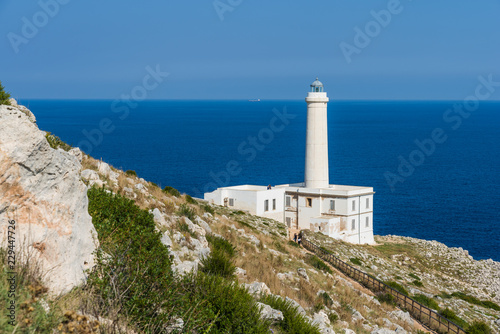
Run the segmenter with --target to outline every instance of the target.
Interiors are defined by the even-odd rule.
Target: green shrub
[[[394,289],[407,296],[409,295],[408,292],[403,286],[396,282],[392,281],[386,281],[385,284]]]
[[[452,294],[444,293],[446,292],[442,292],[438,295],[436,296],[439,297],[440,297],[444,299],[451,299],[453,297]]]
[[[419,281],[421,280],[420,277],[419,277],[416,275],[412,273],[411,273],[408,275],[416,280],[420,280]]]
[[[168,248],[161,243],[161,233],[156,231],[153,217],[148,211],[140,209],[133,202],[119,195],[108,194],[105,190],[94,187],[88,190],[89,200],[89,209],[101,245],[96,255],[96,265],[89,275],[86,288],[93,293],[92,307],[105,313],[110,310],[118,310],[129,324],[133,324],[142,333],[164,333],[166,324],[172,324],[175,318],[180,317],[185,321],[182,332],[215,333],[268,333],[269,324],[265,321],[259,321],[259,310],[254,300],[246,290],[231,280],[226,280],[219,276],[207,275],[201,272],[176,279],[171,267]],[[226,256],[226,252],[218,251]]]
[[[176,189],[172,187],[168,186],[166,186],[163,190],[164,193],[171,195],[175,197],[179,197],[181,196],[180,192]]]
[[[497,304],[493,302],[489,301],[482,301],[475,297],[466,294],[461,292],[455,292],[450,295],[456,297],[475,305],[481,306],[499,311],[500,311],[500,306]]]
[[[273,244],[277,251],[281,252],[282,253],[288,254],[289,253],[287,249],[285,247],[282,241],[275,241]]]
[[[0,105],[10,105],[10,101],[9,100],[10,98],[10,94],[5,91],[3,86],[2,85],[0,80]]]
[[[189,206],[185,204],[181,204],[177,213],[179,216],[183,216],[188,218],[192,221],[194,221],[196,214],[194,210]]]
[[[193,280],[193,288],[195,295],[205,302],[207,307],[211,312],[213,321],[209,333],[235,333],[268,334],[270,325],[269,321],[260,319],[260,310],[254,298],[249,294],[245,288],[233,283],[218,276],[205,275],[200,272]]]
[[[338,320],[339,318],[338,314],[331,312],[328,315],[329,321],[330,319],[331,324],[335,324]]]
[[[328,307],[331,307],[333,305],[333,301],[331,297],[330,297],[328,293],[324,292],[319,295],[319,296],[322,300],[323,304]]]
[[[319,334],[320,332],[317,326],[315,326],[308,322],[304,315],[298,312],[298,308],[288,301],[278,296],[272,295],[268,295],[262,298],[261,297],[261,302],[270,306],[274,309],[281,311],[283,313],[284,319],[277,324],[285,333],[294,334]]]
[[[395,305],[395,299],[393,295],[389,293],[378,293],[377,295],[377,299],[381,302],[391,305]]]
[[[229,279],[233,279],[235,276],[235,272],[236,268],[233,259],[236,254],[236,248],[228,241],[221,237],[210,234],[206,236],[211,248],[211,253],[206,257],[201,260],[202,267],[200,271],[210,275],[217,275]]]
[[[200,271],[204,273],[209,275],[213,275],[223,277],[227,279],[232,279],[235,277],[235,273],[236,267],[231,257],[224,250],[220,249],[212,249],[209,255],[201,259],[201,266]]]
[[[66,151],[68,151],[72,149],[72,147],[66,143],[64,142],[58,137],[54,135],[49,132],[47,132],[46,135],[46,139],[51,147],[51,148],[56,149],[60,148]]]
[[[298,245],[299,244],[291,240],[289,240],[288,243],[288,245],[293,247],[300,248],[300,246]]]
[[[240,220],[236,220],[238,223],[249,228],[253,230],[256,230],[256,228],[250,224],[244,221]]]
[[[197,201],[192,198],[191,196],[186,194],[185,197],[186,202],[190,204],[197,204]]]
[[[321,259],[316,256],[311,254],[307,254],[306,259],[306,263],[307,263],[314,267],[318,269],[326,272],[332,274],[332,271],[329,266],[324,263]]]
[[[231,257],[234,257],[236,254],[236,249],[234,245],[232,244],[227,240],[222,237],[213,235],[214,234],[208,234],[207,233],[206,238],[210,245],[212,249],[225,251],[224,252]]]
[[[104,188],[91,187],[88,192],[89,202],[89,212],[98,235],[100,247],[96,253],[96,265],[90,274],[88,280],[89,289],[96,291],[97,306],[104,311],[115,308],[123,308],[123,312],[127,314],[130,320],[147,332],[155,332],[171,319],[173,310],[178,314],[182,314],[186,309],[183,294],[178,292],[172,272],[168,249],[161,242],[161,234],[155,230],[155,223],[151,214],[147,211],[136,206],[133,201],[116,194],[108,194]],[[160,309],[170,311],[159,314]]]
[[[201,207],[204,211],[209,213],[213,215],[215,214],[215,210],[209,205],[207,204],[202,205]]]
[[[197,237],[196,233],[189,228],[189,226],[184,219],[180,219],[177,223],[177,229],[182,232],[188,233],[190,235],[195,238],[197,238]]]
[[[127,170],[125,173],[126,175],[131,176],[137,177],[137,173],[133,170]]]
[[[361,260],[358,258],[350,258],[350,260],[349,258],[350,262],[356,265],[361,266],[362,264]]]
[[[481,321],[482,322],[475,321],[473,324],[469,325],[466,329],[466,333],[469,334],[488,334],[492,333],[492,330],[491,329],[485,322]]]
[[[482,301],[482,305],[485,307],[495,310],[500,311],[500,306],[497,304],[491,301]]]
[[[459,326],[463,328],[465,328],[468,326],[467,322],[456,315],[451,309],[447,308],[442,310],[438,313],[441,315],[445,318],[453,322]]]
[[[412,298],[423,305],[433,309],[435,310],[439,310],[439,306],[437,302],[433,299],[421,294],[416,294],[418,295],[414,295]]]
[[[418,280],[415,280],[411,283],[414,285],[418,287],[423,287],[423,283],[422,282]]]

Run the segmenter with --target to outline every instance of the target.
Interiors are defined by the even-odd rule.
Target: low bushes
[[[161,233],[156,231],[152,214],[139,208],[130,200],[121,196],[108,193],[103,189],[93,187],[88,191],[89,201],[89,210],[96,228],[101,246],[96,255],[96,265],[90,274],[86,287],[91,300],[87,302],[85,313],[103,316],[114,321],[127,323],[139,333],[163,333],[179,318],[183,319],[184,325],[180,332],[217,333],[268,333],[270,324],[260,319],[260,311],[254,299],[246,290],[225,277],[224,273],[231,272],[226,266],[233,246],[215,237],[208,237],[212,246],[212,265],[205,266],[218,269],[224,268],[225,272],[209,270],[202,270],[196,274],[176,278],[171,267],[168,248],[161,243]]]
[[[423,287],[423,283],[419,280],[415,280],[411,283],[414,285],[418,287]]]
[[[441,315],[445,318],[453,322],[459,326],[463,328],[464,328],[468,327],[468,323],[464,320],[457,316],[451,309],[447,308],[442,310],[438,313]]]
[[[232,257],[236,255],[236,250],[235,246],[225,239],[219,236],[216,236],[212,234],[207,234],[206,237],[207,241],[211,244],[212,249],[221,250],[222,250],[227,253],[230,257]]]
[[[137,173],[133,170],[127,170],[125,173],[126,175],[131,176],[137,177]]]
[[[281,311],[283,313],[284,319],[277,324],[285,333],[294,334],[319,334],[320,332],[317,326],[313,326],[312,324],[308,322],[304,315],[299,312],[297,307],[290,302],[278,296],[270,295],[261,298],[261,302],[270,306],[274,309]]]
[[[354,264],[360,266],[362,266],[362,263],[360,259],[358,258],[350,258],[349,261]]]
[[[220,249],[213,249],[209,255],[201,259],[202,266],[200,269],[200,271],[209,275],[213,275],[223,277],[227,279],[233,279],[235,275],[236,268],[232,259],[227,253]]]
[[[196,296],[202,300],[207,305],[203,306],[210,311],[211,325],[209,333],[243,333],[268,334],[270,325],[268,321],[260,319],[260,310],[253,297],[249,294],[245,288],[238,285],[219,276],[200,274],[193,278],[193,282],[192,289]],[[194,305],[196,299],[190,303]]]
[[[417,294],[412,297],[413,299],[423,305],[438,311],[439,310],[439,306],[437,302],[433,299],[421,294]]]
[[[233,260],[236,253],[235,247],[230,242],[219,236],[207,235],[207,240],[210,244],[211,248],[211,253],[201,260],[202,268],[199,270],[209,275],[213,275],[223,277],[227,279],[234,279],[236,267]]]
[[[213,215],[215,214],[215,210],[209,205],[207,204],[202,205],[201,207],[204,211]]]
[[[10,100],[9,102],[10,96],[10,94],[4,90],[4,88],[1,83],[1,80],[0,83],[0,105],[10,105]]]
[[[492,333],[492,331],[490,327],[484,322],[477,322],[477,321],[467,327],[466,329],[466,333],[469,334],[488,334]]]
[[[184,204],[181,204],[177,213],[179,216],[183,216],[188,218],[192,221],[194,221],[196,216],[196,214],[194,210],[188,205],[183,203]]]
[[[314,255],[308,254],[306,257],[306,263],[307,263],[316,268],[323,271],[331,274],[333,272],[332,271],[329,266],[324,263],[321,259]]]
[[[48,132],[46,134],[46,139],[51,147],[51,148],[56,149],[60,148],[66,151],[68,151],[72,149],[72,147],[63,141],[58,137]]]
[[[377,295],[377,299],[381,302],[391,305],[396,305],[394,296],[392,294],[388,293],[378,293]]]
[[[451,294],[451,296],[460,298],[461,299],[475,305],[481,306],[499,311],[500,311],[500,306],[497,304],[493,302],[489,301],[483,301],[473,296],[471,296],[461,292],[455,292]]]
[[[197,204],[197,201],[191,197],[192,196],[186,194],[185,196],[184,196],[187,203],[192,204]]]
[[[177,314],[183,315],[185,302],[175,283],[170,261],[168,249],[161,242],[161,234],[155,230],[155,224],[152,215],[136,206],[132,201],[119,195],[108,194],[105,189],[92,187],[88,192],[89,202],[89,212],[93,219],[93,223],[96,229],[101,246],[95,255],[97,264],[89,275],[88,284],[89,290],[94,290],[94,295],[98,308],[106,310],[122,308],[125,319],[137,324],[144,331],[152,333],[158,332],[175,315],[173,310],[177,310]],[[169,310],[163,313],[159,310]]]
[[[181,196],[180,192],[176,189],[172,187],[168,186],[166,186],[162,191],[166,193],[167,194],[171,195],[175,197],[179,197]]]
[[[408,292],[403,286],[396,282],[392,281],[386,281],[385,284],[394,289],[407,296],[409,296],[409,294]]]

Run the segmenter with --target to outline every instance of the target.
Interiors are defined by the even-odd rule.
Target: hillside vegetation
[[[345,333],[398,334],[427,332],[426,328],[414,321],[406,311],[398,309],[387,296],[378,296],[288,239],[285,227],[282,223],[207,203],[183,194],[171,187],[160,187],[139,177],[135,171],[122,171],[68,147],[54,135],[48,134],[46,138],[52,147],[66,149],[80,159],[82,180],[88,185],[89,210],[100,246],[96,252],[96,264],[88,273],[86,283],[61,296],[52,296],[43,283],[43,275],[34,259],[16,269],[18,284],[17,326],[13,328],[7,322],[8,309],[0,308],[0,332],[5,333],[313,333]],[[500,329],[500,264],[493,261],[475,261],[462,249],[450,248],[436,242],[394,236],[376,237],[377,246],[347,244],[316,233],[306,232],[307,238],[353,265],[428,306],[467,329],[468,333],[498,333]],[[0,299],[3,305],[8,301],[9,277],[6,261],[6,251],[1,251],[2,265],[0,272]]]

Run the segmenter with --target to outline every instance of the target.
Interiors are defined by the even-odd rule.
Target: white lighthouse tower
[[[235,210],[243,210],[255,215],[280,221],[287,226],[290,237],[302,230],[307,229],[325,234],[330,237],[357,244],[374,244],[373,225],[374,187],[329,184],[328,142],[327,105],[329,99],[322,83],[317,79],[310,85],[311,89],[306,98],[307,106],[307,124],[306,145],[305,182],[277,185],[273,187],[258,185],[238,185],[219,188],[209,193],[204,193],[204,199],[211,203],[223,205]]]
[[[327,115],[327,104],[329,101],[323,85],[317,78],[311,85],[311,90],[306,98],[307,106],[307,124],[306,147],[305,178],[305,188],[329,188],[328,142]]]

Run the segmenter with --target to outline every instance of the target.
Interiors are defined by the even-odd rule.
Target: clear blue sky
[[[38,1],[0,1],[0,79],[15,98],[97,98],[114,99],[141,84],[146,73],[145,66],[159,67],[171,74],[162,84],[148,93],[148,98],[157,99],[303,99],[310,83],[318,76],[324,82],[330,97],[337,99],[462,99],[474,92],[478,76],[492,74],[500,82],[500,0],[467,1],[445,0],[402,0],[397,14],[391,14],[391,22],[377,32],[373,29],[370,45],[358,49],[348,64],[339,45],[343,42],[354,46],[355,26],[363,29],[374,19],[370,12],[387,9],[390,1],[317,0],[309,1],[219,0],[233,10],[224,12],[221,20],[211,0],[195,1],[65,0],[53,17],[44,14]],[[30,23],[37,22],[40,27],[36,34],[23,34],[23,16]],[[15,52],[11,41],[13,34],[24,39]],[[500,100],[500,88],[493,97]],[[41,0],[49,4],[57,0]]]

